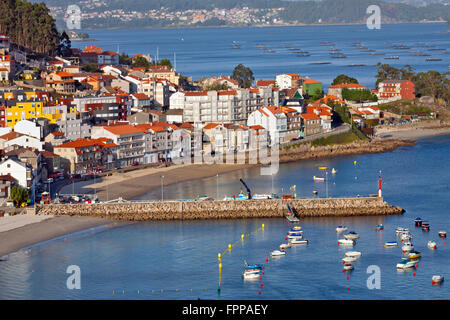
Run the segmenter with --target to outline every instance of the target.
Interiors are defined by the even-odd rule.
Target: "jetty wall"
[[[280,218],[287,215],[286,203],[290,205],[297,217],[348,216],[387,215],[400,214],[404,212],[402,208],[390,205],[381,198],[375,197],[359,198],[324,198],[281,200],[282,199],[250,200],[208,201],[169,201],[110,203],[84,204],[51,204],[42,206],[39,211],[39,215],[61,215],[97,217],[130,221],[165,220],[227,219],[248,218]]]

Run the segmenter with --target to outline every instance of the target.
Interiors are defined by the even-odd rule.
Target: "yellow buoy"
[[[220,263],[219,265],[219,269],[221,269],[222,268],[222,264]]]
[[[231,250],[231,244],[228,245],[228,250]]]
[[[221,253],[218,253],[218,260],[221,260]]]
[[[265,225],[263,223],[262,225],[262,229],[264,229]]]
[[[244,234],[241,235],[241,240],[244,240]]]

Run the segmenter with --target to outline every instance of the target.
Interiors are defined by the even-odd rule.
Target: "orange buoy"
[[[350,289],[350,287],[348,285],[347,288],[348,292]]]
[[[415,274],[417,273],[413,272],[413,276],[417,275]]]
[[[263,287],[263,283],[261,283],[261,287]]]
[[[347,280],[349,280],[349,276],[347,276]]]
[[[261,291],[258,291],[258,294],[261,294]]]

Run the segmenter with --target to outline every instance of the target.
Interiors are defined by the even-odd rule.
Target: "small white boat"
[[[403,269],[414,268],[416,263],[416,261],[413,261],[408,259],[404,259],[398,263],[397,264],[397,269]]]
[[[354,266],[351,264],[344,264],[343,269],[343,271],[350,271],[354,269]]]
[[[346,226],[339,226],[337,227],[335,232],[339,234],[344,232],[348,230],[348,227]]]
[[[244,280],[259,280],[260,278],[261,277],[259,272],[244,272],[243,275]]]
[[[435,285],[442,283],[444,281],[444,277],[441,275],[436,275],[432,276],[432,283],[433,285],[437,284]]]
[[[303,228],[300,226],[295,226],[290,230],[295,231],[299,231]]]
[[[409,232],[409,229],[407,228],[398,227],[396,230],[396,233],[399,234],[406,233],[404,232]]]
[[[272,195],[266,194],[254,194],[253,196],[252,194],[252,199],[258,200],[265,199],[272,199]]]
[[[308,240],[304,239],[304,240],[299,239],[295,239],[289,242],[292,244],[308,244]]]
[[[339,239],[338,241],[338,245],[349,245],[353,246],[355,242],[354,240],[348,239]]]
[[[287,237],[289,241],[294,240],[299,240],[303,239],[303,236],[301,235],[288,235]]]
[[[375,229],[375,230],[379,231],[384,229],[384,226],[381,224],[380,224],[376,226]]]
[[[289,235],[300,235],[304,232],[301,230],[291,230],[286,233]]]
[[[325,179],[326,178],[313,176],[313,180],[316,181],[324,181]]]
[[[420,252],[416,251],[412,251],[408,253],[408,256],[410,260],[416,260],[420,259],[422,255],[421,254]]]
[[[358,239],[359,237],[359,236],[356,232],[352,231],[348,232],[350,233],[344,235],[344,238],[347,239]]]
[[[333,167],[331,173],[334,174],[338,173],[337,172],[337,169],[336,171]]]
[[[290,243],[286,244],[285,245],[284,243],[280,245],[280,250],[285,250],[283,249],[291,248],[291,244]]]
[[[343,258],[343,264],[350,264],[357,261],[357,258],[355,257],[347,257],[349,256]]]
[[[271,256],[281,256],[286,255],[286,252],[281,250],[275,250],[271,252]]]
[[[407,242],[411,240],[412,240],[412,235],[408,233],[402,233],[400,237],[402,242]]]
[[[352,257],[357,258],[361,257],[362,253],[357,251],[349,251],[345,253],[345,257]]]
[[[437,250],[437,245],[435,241],[433,241],[429,240],[427,245],[429,249],[435,250],[436,248]]]
[[[444,238],[446,238],[446,231],[442,231],[444,230],[438,232],[439,237]]]
[[[402,247],[402,252],[404,253],[409,252],[413,250],[414,250],[414,246],[410,243],[405,243]]]
[[[385,242],[384,247],[394,247],[398,245],[398,243],[394,241],[389,241],[391,242]]]

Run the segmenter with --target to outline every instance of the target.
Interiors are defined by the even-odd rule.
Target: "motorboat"
[[[287,237],[289,241],[294,240],[299,240],[303,239],[303,235],[288,235]]]
[[[410,243],[404,243],[404,245],[402,247],[402,252],[404,253],[409,252],[413,250],[414,250],[414,246]]]
[[[440,238],[446,238],[446,231],[439,231],[438,234]]]
[[[359,237],[359,236],[356,232],[352,231],[348,232],[350,233],[344,235],[344,238],[347,239],[352,239],[352,240],[360,238]]]
[[[407,232],[409,232],[409,229],[408,228],[398,227],[396,229],[396,234],[401,234]]]
[[[291,248],[291,244],[289,243],[287,244],[281,244],[280,246],[280,250],[285,250],[283,249]]]
[[[252,194],[252,199],[259,200],[268,199],[272,199],[272,195],[266,194],[254,194],[253,196]]]
[[[271,252],[271,256],[281,256],[286,255],[286,252],[281,250],[275,250]]]
[[[384,229],[384,226],[381,224],[377,225],[376,224],[375,230],[379,231]]]
[[[421,227],[422,225],[423,220],[419,217],[414,220],[416,228],[417,227]]]
[[[361,257],[362,253],[357,251],[349,251],[345,253],[345,257],[352,257],[357,258]]]
[[[391,241],[389,242],[385,242],[384,247],[394,247],[398,245],[399,244],[395,241]]]
[[[302,235],[303,231],[301,230],[291,230],[286,234],[290,235],[294,235],[292,236],[298,235]]]
[[[290,242],[290,243],[295,245],[298,244],[308,244],[308,240],[304,239],[295,239],[291,241]]]
[[[343,264],[350,264],[357,261],[357,258],[355,257],[344,257],[343,260]]]
[[[293,226],[295,227],[291,228],[291,231],[298,231],[302,229],[302,227],[300,226]]]
[[[350,271],[354,269],[354,266],[351,264],[344,264],[343,269],[343,271]]]
[[[429,231],[430,229],[430,224],[428,222],[424,221],[422,223],[422,231]]]
[[[403,235],[402,233],[400,237],[402,242],[407,242],[411,240],[412,240],[412,235],[408,233],[404,233]]]
[[[429,240],[427,244],[428,248],[433,250],[437,249],[437,245],[435,241],[433,241]]]
[[[321,177],[319,177],[313,176],[313,180],[316,181],[325,181],[325,178]]]
[[[416,264],[416,261],[411,260],[407,259],[403,259],[402,261],[398,262],[396,266],[398,270],[399,269],[403,269],[414,268]]]
[[[414,251],[409,252],[408,256],[410,260],[415,260],[420,259],[422,255],[421,254],[420,252],[416,251],[412,250]]]
[[[433,275],[432,278],[432,284],[435,285],[442,283],[444,281],[444,277],[441,275]]]
[[[243,275],[244,280],[259,280],[261,276],[259,272],[255,272],[249,273],[244,272]]]
[[[355,243],[355,241],[351,239],[339,239],[338,241],[338,245],[349,245],[353,246]]]
[[[338,171],[334,169],[336,168],[332,168],[332,169],[331,173],[334,174],[338,173],[336,172]]]
[[[338,226],[336,229],[336,233],[337,233],[339,234],[344,232],[348,230],[348,227],[344,226]]]

